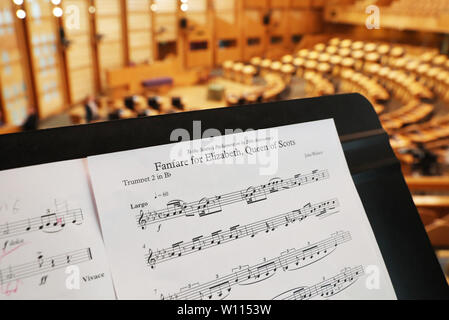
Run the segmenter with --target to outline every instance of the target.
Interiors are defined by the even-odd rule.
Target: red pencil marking
[[[22,243],[16,246],[16,247],[9,250],[3,249],[2,248],[2,253],[0,255],[0,261],[1,263],[2,259],[9,255],[20,248],[27,243]]]
[[[7,296],[11,296],[13,294],[17,293],[19,289],[19,285],[21,282],[21,280],[19,279],[8,283],[5,285],[0,285],[0,293]]]

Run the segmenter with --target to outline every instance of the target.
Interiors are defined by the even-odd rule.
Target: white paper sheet
[[[392,299],[396,297],[373,233],[349,172],[333,120],[320,121],[229,135],[92,157],[88,162],[105,242],[118,298],[129,299],[327,299]]]
[[[92,197],[88,180],[86,160],[75,160],[10,170],[0,171],[0,299],[116,299]]]

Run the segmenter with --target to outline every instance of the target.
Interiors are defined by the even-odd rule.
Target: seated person
[[[261,103],[262,101],[262,93],[261,93],[258,91],[253,91],[251,92],[247,92],[243,94],[243,96],[245,99],[247,103]]]
[[[437,162],[437,156],[433,152],[426,148],[426,146],[422,143],[416,143],[416,150],[412,153],[415,159],[415,163],[412,166],[412,170],[420,172],[423,176],[441,175],[440,174]]]
[[[244,98],[243,96],[239,98],[237,104],[238,105],[244,105],[246,102],[245,96]]]
[[[148,107],[145,101],[146,100],[141,97],[140,98],[136,99],[135,110],[136,114],[137,112],[137,117],[142,117],[151,116],[155,114],[156,113],[149,108]]]
[[[146,117],[151,116],[153,115],[150,109],[145,109],[137,113],[137,117]]]
[[[117,120],[121,119],[121,115],[122,111],[119,109],[115,109],[117,110],[114,110],[108,114],[108,120]]]
[[[180,110],[184,110],[184,104],[182,102],[180,97],[172,97],[171,101],[173,109],[174,108]]]
[[[84,104],[85,112],[85,117],[86,123],[90,123],[91,122],[99,119],[99,117],[98,106],[94,96],[91,95],[86,98],[85,106]]]
[[[154,109],[158,111],[162,110],[161,109],[161,105],[158,97],[154,96],[155,97],[149,97],[147,102],[149,107]]]
[[[124,103],[125,107],[129,109],[130,110],[134,111],[135,109],[136,101],[136,97],[134,96],[129,96],[124,98]]]
[[[22,130],[25,131],[33,131],[38,129],[38,117],[36,109],[34,107],[30,106],[28,109],[27,117],[22,125]]]
[[[237,105],[237,104],[239,100],[239,96],[235,94],[231,93],[230,93],[226,95],[226,101],[228,106],[233,106]]]
[[[109,112],[108,116],[108,120],[118,120],[122,118],[123,110],[119,104],[114,104],[111,111]]]
[[[136,112],[129,109],[124,105],[124,101],[122,100],[116,100],[112,105],[112,110],[110,110],[108,117],[109,120],[127,119],[134,118],[137,116]]]

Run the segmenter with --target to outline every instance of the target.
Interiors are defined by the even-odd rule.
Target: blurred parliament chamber
[[[0,0],[0,135],[36,127],[42,128],[186,111],[351,92],[360,92],[371,102],[391,140],[391,145],[403,165],[404,174],[432,243],[437,249],[449,249],[449,0],[327,0]],[[449,251],[439,250],[438,254],[447,270],[449,263]]]

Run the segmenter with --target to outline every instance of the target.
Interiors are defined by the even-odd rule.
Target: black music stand
[[[193,137],[193,121],[201,119],[202,129],[215,128],[224,134],[225,128],[260,129],[330,118],[334,119],[351,173],[372,227],[398,298],[403,299],[447,299],[449,295],[448,287],[400,169],[400,165],[390,146],[388,136],[382,128],[374,109],[366,99],[357,94],[348,94],[316,98],[287,101],[173,114],[76,126],[0,136],[0,170],[80,158],[107,153],[171,143],[170,134],[175,128],[185,128]]]

